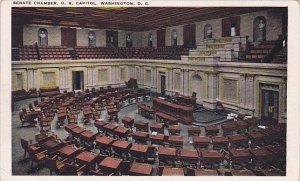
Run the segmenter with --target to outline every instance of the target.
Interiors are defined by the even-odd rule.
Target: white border
[[[189,179],[196,180],[225,180],[229,179],[233,181],[238,180],[285,180],[289,181],[300,180],[299,171],[299,109],[299,92],[300,94],[299,87],[299,69],[300,64],[299,51],[299,2],[295,1],[224,1],[180,1],[176,0],[166,1],[147,1],[138,1],[143,3],[148,2],[151,7],[159,7],[163,6],[176,7],[230,7],[243,7],[247,6],[256,7],[270,6],[275,7],[288,7],[288,62],[287,107],[287,177],[221,177],[150,177],[130,177],[131,181],[147,178],[147,180],[165,179],[168,180],[185,180]],[[48,176],[12,176],[11,169],[12,164],[11,157],[11,108],[10,104],[11,98],[11,29],[11,13],[12,1],[3,1],[1,4],[1,45],[0,80],[1,85],[0,90],[0,121],[0,145],[1,149],[0,158],[1,163],[0,172],[0,180],[49,180],[57,179],[61,180],[66,178],[66,177]],[[67,177],[69,180],[75,180],[90,179],[88,180],[102,179],[111,180],[124,179],[124,177]],[[76,6],[80,8],[85,6]],[[46,0],[42,0],[38,2],[45,1]],[[80,2],[87,2],[84,0]],[[128,1],[132,2],[136,1]]]

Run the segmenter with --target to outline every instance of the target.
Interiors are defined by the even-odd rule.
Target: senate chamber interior
[[[134,7],[94,8],[12,7],[12,31],[11,64],[12,90],[11,94],[12,106],[12,175],[79,175],[114,176],[128,175],[161,176],[286,176],[287,70],[287,29],[288,9],[284,7]]]

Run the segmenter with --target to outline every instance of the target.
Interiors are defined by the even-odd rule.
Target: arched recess
[[[192,76],[191,81],[191,93],[195,92],[197,93],[196,97],[197,103],[202,103],[203,101],[203,94],[204,96],[203,89],[203,80],[199,74],[196,74]]]
[[[259,42],[266,41],[266,27],[267,29],[266,24],[267,24],[266,19],[264,16],[259,16],[255,18],[253,22],[253,41],[255,42]]]

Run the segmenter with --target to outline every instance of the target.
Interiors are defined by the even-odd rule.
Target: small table
[[[113,135],[114,133],[114,129],[118,128],[116,127],[119,127],[113,124],[109,123],[103,126],[103,130],[105,131],[106,135],[109,134]]]
[[[224,160],[223,156],[218,151],[214,150],[201,150],[201,164],[204,165],[202,164],[213,163],[219,163]]]
[[[89,130],[87,130],[85,131],[80,134],[80,136],[84,142],[89,144],[93,142],[94,141],[97,134],[98,133],[95,133]]]
[[[189,149],[183,148],[185,149],[181,149],[179,152],[179,158],[182,162],[189,163],[198,164],[199,160],[199,155],[197,151],[198,150],[193,149]]]
[[[232,122],[228,123],[221,124],[221,128],[223,131],[223,135],[232,134],[233,131],[236,130],[237,130],[237,126],[236,123]]]
[[[132,132],[132,137],[135,141],[136,142],[147,143],[147,141],[149,137],[149,136],[148,132],[145,132],[137,131],[133,133]]]
[[[179,125],[170,125],[168,129],[170,135],[176,135],[180,134],[180,129]]]
[[[216,136],[219,132],[219,126],[217,125],[212,125],[210,126],[205,126],[204,129],[205,127],[205,132],[208,137],[209,135],[212,136]]]
[[[147,158],[148,156],[148,151],[149,147],[146,145],[136,144],[132,144],[132,145],[129,152],[130,152],[130,153],[133,157],[142,158]]]
[[[228,138],[227,138],[223,136],[213,136],[212,139],[213,149],[218,149],[227,148],[228,146],[228,142],[229,144]]]
[[[109,157],[107,157],[105,158],[101,161],[99,165],[102,171],[107,174],[114,173],[118,173],[118,171],[122,162],[122,160],[120,159]]]
[[[76,160],[79,164],[80,165],[87,165],[88,167],[92,165],[96,159],[97,157],[98,156],[92,153],[87,151],[84,151],[82,152],[78,155],[76,156]]]
[[[129,129],[126,128],[121,126],[119,126],[115,129],[114,130],[114,137],[117,136],[120,138],[125,138],[127,140],[128,135],[129,133]]]
[[[43,148],[49,152],[52,152],[62,147],[63,145],[64,147],[64,142],[63,144],[60,140],[52,139],[50,140],[49,140],[45,142],[44,143],[42,146]]]
[[[128,116],[124,116],[122,120],[122,124],[123,123],[125,127],[128,127],[132,129],[132,127],[134,123],[134,119]]]
[[[86,130],[80,127],[76,127],[70,130],[72,131],[69,133],[75,137],[79,138],[81,133],[85,131],[86,131]]]
[[[233,162],[233,164],[238,163],[250,163],[253,156],[252,155],[248,149],[229,149],[229,155]]]
[[[152,134],[150,135],[149,138],[151,142],[151,144],[164,145],[165,137],[165,135],[163,134],[158,134],[160,133],[153,135],[155,134]]]
[[[139,120],[135,122],[134,125],[138,131],[143,131],[148,132],[148,124],[149,126],[148,122],[142,121],[143,120]]]
[[[255,131],[251,131],[253,132],[247,132],[246,134],[249,138],[251,140],[251,144],[256,145],[262,145],[260,144],[264,143],[264,138],[266,137],[265,134],[261,133],[263,132]]]
[[[110,117],[109,116],[109,120],[114,120],[112,119],[117,120],[118,120],[118,114],[119,110],[117,108],[113,108],[111,109],[107,109],[107,112]]]
[[[195,136],[191,139],[193,140],[193,144],[194,148],[207,148],[209,146],[210,142],[210,140],[208,136]]]
[[[130,175],[141,176],[150,176],[152,175],[153,169],[152,165],[148,164],[141,163],[135,162],[133,162],[129,171]]]
[[[109,137],[103,136],[96,136],[95,142],[97,146],[98,145],[99,146],[101,150],[106,150],[106,151],[108,150],[110,154],[111,152],[111,144],[115,141]]]
[[[94,124],[98,131],[99,133],[100,131],[101,130],[102,130],[104,125],[109,124],[103,120],[99,119],[98,119],[96,120],[95,120]]]
[[[57,154],[64,159],[67,158],[68,158],[68,159],[73,157],[79,152],[81,151],[78,149],[73,145],[67,145],[63,147],[57,151]]]
[[[120,154],[127,154],[132,144],[132,143],[126,141],[119,140],[115,141],[112,145],[112,146],[115,152],[119,153]]]
[[[201,127],[197,126],[191,126],[187,128],[188,130],[188,136],[200,135],[201,133]]]
[[[175,148],[171,148],[161,147],[161,145],[158,149],[158,156],[159,162],[162,161],[167,161],[172,160],[170,161],[175,161],[175,160],[177,156],[177,152]]]
[[[165,176],[184,176],[184,170],[181,168],[174,168],[164,167],[163,170],[162,175]]]
[[[183,145],[183,137],[181,136],[170,135],[168,139],[168,141],[170,145],[171,146],[178,147],[182,147]]]
[[[154,122],[150,124],[150,131],[154,132],[158,132],[159,133],[164,134],[164,128],[165,124],[163,123],[158,123]]]
[[[246,135],[236,134],[234,135],[232,135],[228,136],[229,143],[230,143],[232,147],[236,147],[245,146],[247,145],[248,147],[248,143],[249,139]]]

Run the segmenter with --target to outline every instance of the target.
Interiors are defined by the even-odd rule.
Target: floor
[[[14,108],[14,112],[12,112],[12,173],[14,175],[49,175],[49,170],[45,168],[33,172],[29,170],[30,166],[30,161],[21,161],[24,153],[20,142],[20,138],[23,138],[27,140],[34,140],[34,136],[39,133],[40,129],[39,127],[25,127],[21,128],[20,120],[18,113],[21,111],[22,107],[28,108],[28,104],[33,102],[35,100],[40,100],[40,98],[34,98],[32,99],[28,99],[16,102]],[[143,117],[137,113],[137,104],[130,104],[132,105],[127,105],[122,108],[119,113],[119,121],[121,124],[121,119],[126,115],[132,117],[136,120],[144,120],[149,122],[153,122],[154,120]],[[66,139],[68,135],[63,127],[57,129],[55,125],[57,118],[56,116],[52,122],[51,131],[56,133],[60,139]],[[184,148],[192,148],[192,144],[189,143],[187,131],[187,125],[179,124],[181,128],[181,135],[184,139]],[[199,118],[205,121],[209,120],[209,119],[213,120],[217,120],[223,117],[212,112],[205,114],[205,112],[202,112]],[[78,122],[79,125],[93,131],[93,132],[97,132],[97,130],[94,126],[93,121],[87,125],[83,125],[82,116],[82,111],[78,116],[79,121]],[[106,119],[107,115],[106,111],[102,111],[101,118]],[[169,130],[165,129],[165,134],[168,135],[168,131]],[[151,100],[150,102],[146,102],[146,104],[151,104]],[[204,133],[204,129],[201,132],[202,135]],[[224,164],[227,165],[226,161]]]

